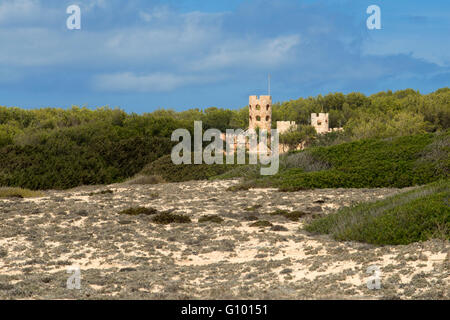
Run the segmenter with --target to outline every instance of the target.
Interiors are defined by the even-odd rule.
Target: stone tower
[[[259,98],[259,100],[257,96],[249,96],[249,129],[257,130],[256,129],[258,126],[260,129],[267,130],[269,133],[271,129],[272,113],[272,97],[269,95],[263,96],[262,94]]]
[[[311,116],[311,124],[316,130],[317,134],[325,133],[329,132],[329,114],[327,113],[321,113],[315,114],[317,113],[312,113]]]

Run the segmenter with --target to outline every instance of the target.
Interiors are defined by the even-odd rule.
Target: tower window
[[[259,104],[257,105],[256,106],[256,110],[260,110],[261,109]]]
[[[270,105],[268,104],[267,103],[266,110],[269,111]]]
[[[266,121],[269,121],[270,119],[270,117],[268,116],[266,116]]]
[[[250,104],[249,107],[250,111],[252,108],[252,106]]]
[[[261,120],[260,116],[256,116],[256,120],[259,121]]]
[[[322,124],[321,121],[317,121],[317,125],[321,126],[320,125]]]

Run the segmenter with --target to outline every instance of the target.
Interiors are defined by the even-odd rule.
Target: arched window
[[[270,117],[268,116],[266,116],[266,121],[269,121],[270,119]]]
[[[317,121],[317,125],[321,126],[320,125],[322,124],[321,121]]]
[[[261,109],[259,104],[257,105],[256,106],[256,110],[260,110]]]
[[[256,120],[259,121],[261,120],[260,116],[256,116]]]
[[[252,106],[250,104],[249,107],[250,111],[252,108]]]
[[[250,121],[252,121],[252,117],[251,116],[249,117]]]
[[[268,104],[267,103],[266,110],[269,111],[270,105]]]

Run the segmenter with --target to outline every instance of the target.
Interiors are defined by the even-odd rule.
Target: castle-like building
[[[256,96],[249,96],[249,123],[247,131],[259,129],[264,130],[270,133],[272,126],[272,96],[266,95]],[[323,134],[335,131],[344,130],[341,128],[336,128],[330,129],[329,124],[329,113],[311,113],[311,126],[313,126],[318,134]],[[296,130],[298,126],[295,121],[276,121],[276,127],[279,135],[292,130]],[[279,148],[280,154],[289,150],[288,145],[279,144]],[[304,143],[300,143],[297,149],[304,149]],[[234,137],[234,149],[236,149],[237,145],[236,137]],[[226,139],[225,134],[222,134],[222,141]]]
[[[272,125],[272,97],[269,95],[264,95],[260,96],[249,96],[249,124],[248,129],[253,130],[257,128],[269,131],[270,132]],[[329,124],[329,113],[311,113],[311,126],[313,126],[318,134],[322,134],[334,131],[340,130],[340,128],[330,129]],[[289,131],[289,130],[298,128],[295,121],[277,121],[277,129],[279,134]]]
[[[249,130],[255,130],[258,128],[269,131],[270,133],[272,125],[272,97],[269,95],[263,95],[258,98],[258,96],[249,96]],[[330,129],[329,122],[329,113],[311,113],[311,126],[313,126],[318,134],[323,134],[335,131],[340,131],[344,129],[340,128],[334,128]],[[295,121],[277,121],[276,126],[278,133],[281,134],[289,131],[290,130],[296,130],[298,126]],[[288,147],[280,144],[280,152],[284,152],[287,151]],[[298,149],[302,149],[304,145],[300,143]]]

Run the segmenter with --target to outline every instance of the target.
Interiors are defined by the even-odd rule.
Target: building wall
[[[297,126],[295,121],[277,121],[277,128],[278,134],[282,134],[288,131],[292,128],[295,130],[297,129]]]
[[[271,129],[272,113],[272,96],[260,96],[259,98],[256,96],[249,96],[249,129],[257,130],[256,129],[258,126],[260,129],[267,130],[269,133]]]

